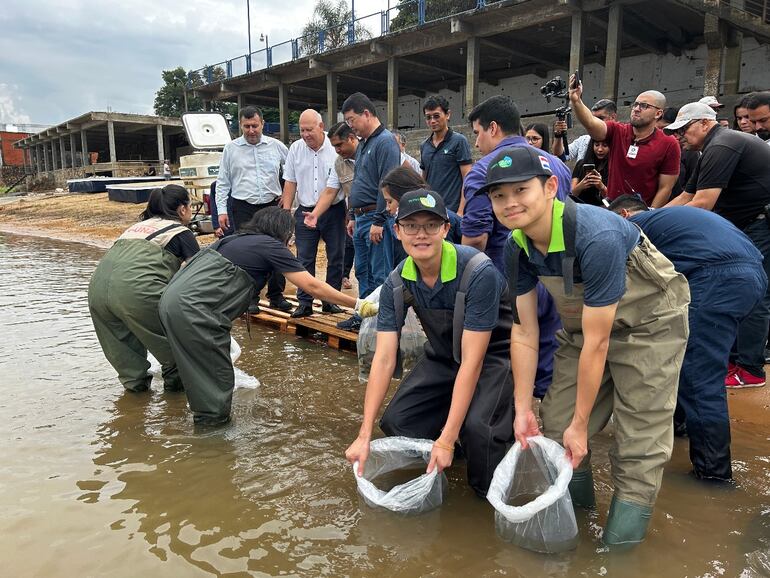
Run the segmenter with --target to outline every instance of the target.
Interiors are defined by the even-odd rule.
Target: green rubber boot
[[[569,486],[569,490],[573,506],[589,509],[595,508],[595,495],[592,471],[590,465],[587,469],[574,470]]]
[[[648,506],[643,506],[620,500],[613,496],[609,511],[607,524],[604,530],[603,541],[606,545],[636,544],[644,540],[652,513],[652,508]]]

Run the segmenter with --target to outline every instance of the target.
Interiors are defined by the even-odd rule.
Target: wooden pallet
[[[335,349],[355,352],[358,333],[339,329],[335,325],[341,321],[347,320],[353,314],[353,310],[343,307],[344,312],[337,314],[321,313],[321,302],[316,299],[313,303],[314,315],[300,318],[292,318],[289,313],[270,308],[268,300],[262,298],[259,303],[261,311],[258,315],[250,314],[251,322],[257,322],[270,326],[282,332],[307,338],[312,340],[325,342],[329,346]],[[298,302],[295,296],[285,296],[296,308]]]

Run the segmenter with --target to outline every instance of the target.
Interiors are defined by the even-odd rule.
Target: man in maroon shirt
[[[666,135],[655,126],[666,105],[665,96],[658,91],[647,91],[640,94],[632,106],[630,123],[606,122],[594,117],[589,109],[582,101],[582,83],[572,89],[573,76],[570,80],[570,99],[577,118],[594,141],[606,141],[610,147],[607,190],[607,196],[611,201],[623,194],[638,193],[650,207],[659,208],[668,202],[674,185],[677,181],[680,167],[680,147],[675,138]]]

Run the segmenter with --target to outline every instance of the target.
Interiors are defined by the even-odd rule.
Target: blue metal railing
[[[470,11],[482,9],[487,5],[502,0],[409,0],[387,9],[354,19],[336,27],[320,30],[313,34],[291,39],[256,51],[195,70],[188,72],[187,88],[221,81],[295,60],[308,56],[379,37],[414,26],[420,26],[440,19]]]

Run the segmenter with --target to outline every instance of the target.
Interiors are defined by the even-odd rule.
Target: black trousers
[[[327,261],[326,283],[340,291],[343,274],[343,264],[346,232],[345,227],[346,208],[344,201],[332,205],[318,220],[317,227],[313,228],[306,227],[304,223],[304,213],[312,211],[313,207],[305,207],[300,205],[295,212],[295,237],[298,259],[309,273],[315,276],[315,269],[318,245],[320,240],[324,241],[326,249]],[[305,304],[312,305],[313,296],[299,289],[297,293],[298,302]]]
[[[249,222],[258,211],[270,207],[277,206],[280,199],[278,197],[273,201],[263,204],[252,204],[239,199],[232,198],[232,213],[233,221],[232,228],[237,232],[241,225]],[[269,278],[268,283],[267,297],[271,303],[280,303],[284,298],[283,294],[285,289],[286,283],[285,277],[278,272],[274,272]],[[263,287],[257,287],[254,299],[257,303]]]

